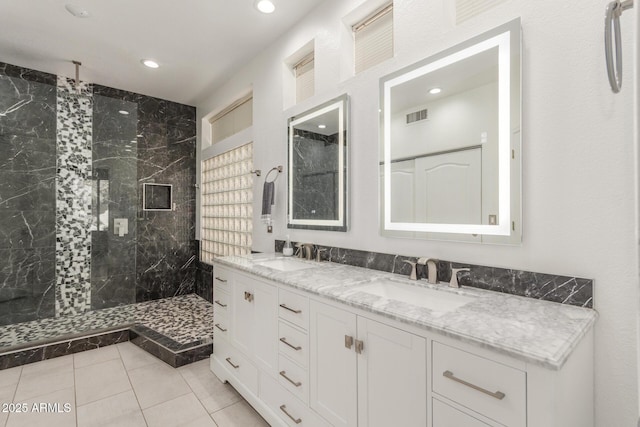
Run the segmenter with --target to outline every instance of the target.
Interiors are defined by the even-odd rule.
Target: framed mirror
[[[349,103],[348,95],[344,94],[288,120],[288,228],[294,228],[339,231],[347,231],[347,205],[348,125]]]
[[[520,20],[517,19],[431,57],[382,78],[380,82],[381,100],[380,188],[381,198],[381,230],[383,235],[438,239],[449,239],[490,243],[519,243],[521,239],[521,158],[520,154],[521,84]]]

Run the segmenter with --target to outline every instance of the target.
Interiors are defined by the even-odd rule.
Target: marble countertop
[[[277,254],[255,254],[250,256],[233,256],[217,258],[216,263],[250,273],[263,278],[374,313],[484,347],[526,362],[556,370],[561,368],[581,339],[592,327],[598,315],[595,310],[467,287],[456,289],[449,288],[447,283],[431,285],[424,280],[413,281],[399,275],[375,270],[327,262],[320,263],[296,259],[283,261],[304,268],[292,271],[284,271],[266,266],[270,261],[283,256]],[[388,281],[401,285],[422,287],[447,293],[446,299],[457,299],[455,294],[470,297],[472,301],[446,312],[372,294],[363,290],[365,286]]]

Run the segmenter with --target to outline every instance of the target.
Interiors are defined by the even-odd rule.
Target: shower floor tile
[[[62,340],[71,337],[103,330],[134,325],[143,329],[153,331],[158,334],[157,339],[164,345],[175,350],[190,346],[212,342],[213,334],[213,305],[195,294],[181,296],[92,311],[84,314],[57,318],[51,318],[0,327],[0,353],[39,344],[42,342]]]

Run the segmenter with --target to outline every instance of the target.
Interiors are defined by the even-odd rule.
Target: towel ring
[[[282,172],[283,168],[280,164],[279,166],[273,168],[269,171],[265,177],[265,182],[275,182],[277,179],[280,173]],[[272,181],[267,180],[273,171],[277,171],[278,173]]]

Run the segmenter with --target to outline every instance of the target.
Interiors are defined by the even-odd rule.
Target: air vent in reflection
[[[427,109],[423,109],[415,112],[410,113],[406,115],[406,123],[408,124],[423,120],[426,120],[428,117],[428,111]]]

